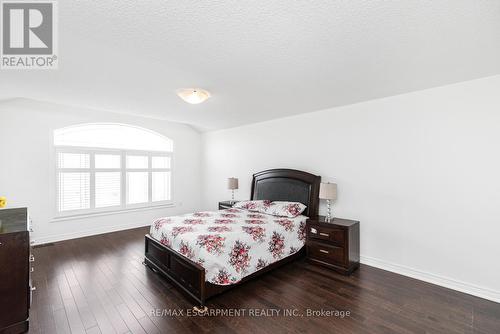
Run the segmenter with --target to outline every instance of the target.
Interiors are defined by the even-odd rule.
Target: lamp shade
[[[238,183],[238,178],[228,178],[228,189],[233,190],[238,189],[239,184]]]
[[[337,184],[333,183],[321,183],[320,188],[319,198],[322,199],[335,200],[337,197]]]

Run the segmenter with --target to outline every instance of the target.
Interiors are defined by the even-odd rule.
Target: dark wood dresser
[[[0,334],[8,334],[23,333],[28,330],[29,322],[29,309],[31,301],[30,270],[30,262],[33,258],[30,254],[30,221],[27,208],[20,208],[18,209],[6,209],[0,210],[0,219],[1,223],[0,236]]]
[[[359,249],[360,245],[359,238],[359,222],[340,218],[332,218],[331,222],[326,222],[324,216],[317,216],[307,220],[306,227],[307,231],[306,238],[306,250],[307,258],[311,263],[323,265],[340,273],[348,275],[359,267]]]

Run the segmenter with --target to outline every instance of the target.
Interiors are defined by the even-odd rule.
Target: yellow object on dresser
[[[3,208],[7,205],[7,201],[6,197],[2,197],[4,196],[0,197],[0,208]]]

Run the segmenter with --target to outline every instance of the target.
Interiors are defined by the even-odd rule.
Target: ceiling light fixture
[[[176,91],[178,96],[184,100],[186,102],[192,104],[197,104],[201,103],[205,101],[211,96],[209,92],[205,90],[198,88],[183,88],[185,89],[180,89]]]

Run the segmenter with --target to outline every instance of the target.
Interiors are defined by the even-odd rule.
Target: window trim
[[[89,147],[65,146],[59,145],[54,147],[54,157],[55,193],[54,220],[76,219],[88,216],[98,216],[108,214],[124,212],[131,212],[140,210],[155,209],[162,207],[170,207],[174,205],[174,181],[172,176],[174,175],[174,156],[173,152],[163,151],[151,151],[120,149]],[[90,209],[85,209],[59,211],[60,194],[59,191],[59,171],[72,172],[90,172]],[[120,205],[95,208],[95,172],[120,172]],[[127,171],[143,171],[148,172],[148,202],[133,204],[127,204],[127,186],[126,175]],[[158,171],[170,171],[170,199],[161,201],[152,201],[152,173]],[[90,164],[90,168],[59,168],[58,163],[59,153],[70,153],[89,154]],[[95,154],[111,154],[120,155],[120,168],[95,168]],[[139,155],[148,157],[148,169],[128,169],[126,166],[126,155]],[[152,168],[152,156],[164,156],[170,158],[170,168]]]

